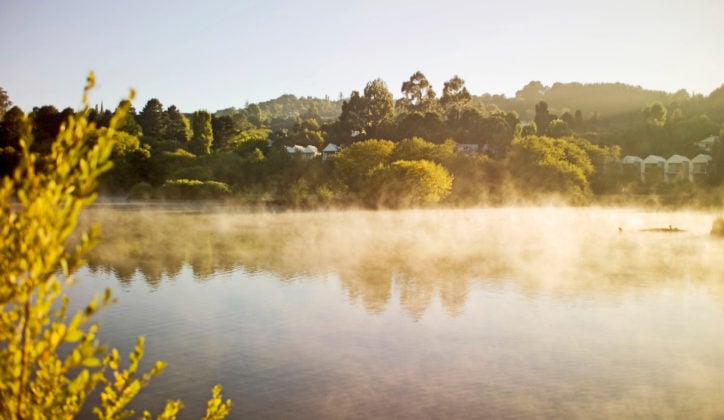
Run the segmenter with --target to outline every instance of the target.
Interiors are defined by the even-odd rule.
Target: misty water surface
[[[94,292],[111,286],[120,302],[100,315],[102,338],[127,353],[138,335],[147,336],[147,362],[160,359],[170,362],[166,372],[155,380],[138,404],[158,410],[166,399],[181,398],[187,406],[182,417],[198,418],[213,385],[220,382],[234,403],[232,417],[287,418],[563,417],[724,416],[724,242],[708,235],[715,214],[700,212],[648,212],[628,209],[550,208],[253,214],[223,209],[96,207],[84,213],[84,222],[100,222],[104,238],[93,253],[70,297],[82,303]],[[670,226],[686,230],[678,233],[641,231]]]

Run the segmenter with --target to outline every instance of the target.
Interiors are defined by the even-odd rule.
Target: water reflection
[[[708,237],[712,213],[653,213],[622,209],[508,209],[431,211],[252,214],[217,209],[205,212],[158,208],[145,211],[94,208],[83,214],[84,222],[100,221],[104,237],[72,292],[71,302],[87,302],[91,294],[120,282],[123,294],[118,303],[100,314],[101,337],[128,353],[140,334],[148,337],[147,360],[167,360],[170,368],[153,382],[138,407],[152,408],[170,398],[181,398],[187,406],[180,418],[202,417],[208,390],[218,382],[234,402],[233,418],[426,418],[715,417],[724,414],[724,328],[723,241]],[[639,231],[671,225],[687,230],[679,233]]]
[[[543,295],[561,298],[585,295],[593,299],[613,295],[623,295],[664,284],[684,288],[691,284],[707,285],[715,295],[724,300],[724,289],[720,282],[724,269],[717,260],[724,250],[724,243],[707,236],[713,215],[701,213],[649,213],[631,210],[581,209],[510,209],[380,212],[351,212],[256,214],[215,211],[181,211],[169,209],[126,210],[93,208],[83,213],[83,223],[100,223],[103,239],[90,256],[89,267],[95,271],[112,271],[121,283],[129,286],[139,274],[153,289],[175,278],[187,264],[198,282],[209,281],[217,273],[238,270],[272,272],[286,282],[305,275],[336,275],[350,300],[361,304],[370,314],[382,313],[393,296],[399,296],[400,307],[417,320],[436,298],[450,316],[463,313],[472,282],[500,283],[501,287],[514,287],[529,298]],[[687,230],[679,233],[644,232],[640,229],[672,225]]]

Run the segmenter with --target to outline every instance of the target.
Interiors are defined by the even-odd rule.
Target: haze
[[[218,1],[207,3],[180,1],[96,3],[74,0],[63,2],[3,2],[0,6],[0,82],[13,102],[27,111],[44,103],[60,108],[79,105],[78,89],[89,70],[96,70],[100,84],[92,101],[113,106],[132,87],[138,90],[137,106],[156,96],[186,112],[201,109],[216,110],[271,99],[285,93],[334,98],[362,88],[366,82],[380,76],[397,96],[400,82],[419,69],[424,72],[435,87],[456,74],[464,78],[471,94],[502,93],[511,96],[532,79],[549,85],[555,82],[618,82],[671,92],[681,89],[706,95],[720,85],[724,59],[720,52],[724,29],[719,20],[724,16],[724,3],[715,0],[626,2],[621,0],[601,2],[562,1],[474,2],[462,1],[440,2],[426,1],[366,2]]]

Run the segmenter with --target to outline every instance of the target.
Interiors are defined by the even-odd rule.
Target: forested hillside
[[[673,189],[710,190],[720,184],[724,174],[724,154],[717,142],[709,152],[714,159],[706,178],[689,186],[659,185],[625,176],[618,162],[623,155],[684,155],[692,158],[701,151],[696,141],[721,134],[724,121],[724,85],[707,96],[653,91],[617,83],[556,83],[549,87],[533,80],[509,98],[501,95],[471,95],[461,77],[454,76],[440,87],[433,87],[422,72],[417,72],[394,89],[378,78],[338,101],[288,95],[264,102],[211,112],[204,110],[182,110],[151,98],[140,110],[131,109],[116,139],[113,157],[115,168],[102,180],[104,193],[147,199],[233,199],[244,203],[304,207],[337,206],[400,207],[446,203],[450,205],[493,205],[553,195],[581,204],[601,196],[624,192],[659,193]],[[12,104],[3,90],[0,130],[0,160],[3,174],[9,173],[17,158],[20,121],[27,116],[35,121],[33,150],[47,152],[61,124],[75,111],[42,104],[27,113]],[[111,111],[99,107],[90,113],[98,133],[107,127]],[[321,153],[329,144],[333,153]]]

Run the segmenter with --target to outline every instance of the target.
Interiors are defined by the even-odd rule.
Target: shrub
[[[231,188],[225,183],[213,181],[206,181],[183,179],[166,181],[161,188],[161,194],[164,198],[174,200],[188,200],[211,199],[220,199],[225,198],[231,195]]]
[[[71,116],[61,128],[48,156],[41,156],[30,149],[33,140],[31,123],[24,121],[20,160],[12,175],[3,178],[0,187],[0,310],[0,418],[17,419],[40,418],[73,418],[78,414],[89,396],[100,386],[100,404],[92,410],[99,419],[115,419],[134,415],[126,406],[151,378],[163,370],[164,362],[156,362],[149,372],[139,375],[137,371],[143,352],[143,339],[139,338],[127,368],[122,369],[117,349],[109,351],[99,344],[96,334],[99,327],[91,322],[91,317],[100,309],[111,302],[111,292],[107,290],[75,314],[68,314],[68,299],[63,290],[75,281],[73,274],[83,263],[84,256],[96,241],[97,228],[84,232],[76,246],[68,246],[68,238],[75,229],[80,210],[94,201],[99,176],[112,167],[109,159],[113,146],[113,133],[125,117],[131,102],[124,101],[113,116],[108,129],[92,143],[84,140],[95,125],[88,122],[87,91],[92,87],[94,79],[91,72],[86,89],[83,111]],[[209,402],[206,418],[223,418],[228,412],[231,401],[223,402],[217,385]],[[181,401],[168,401],[160,418],[173,418],[182,406]],[[47,162],[43,170],[36,169],[41,158]]]

